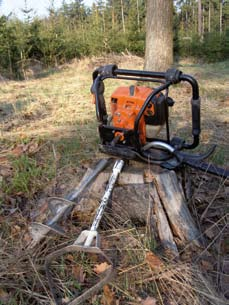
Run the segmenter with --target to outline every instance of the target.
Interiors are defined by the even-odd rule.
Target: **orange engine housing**
[[[152,92],[152,88],[137,86],[132,86],[128,87],[120,87],[115,90],[111,96],[111,105],[112,125],[116,127],[132,130],[134,129],[135,120],[147,97]],[[155,116],[155,109],[153,103],[150,103],[139,122],[139,137],[141,144],[146,144],[146,125],[144,117],[147,116]],[[124,136],[120,133],[116,132],[115,136],[120,135],[120,139],[124,141]]]

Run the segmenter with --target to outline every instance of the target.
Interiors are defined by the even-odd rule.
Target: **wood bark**
[[[154,71],[164,71],[168,69],[172,65],[173,61],[173,0],[153,0],[155,1],[148,0],[147,3],[146,26],[146,39],[145,60],[144,69]]]

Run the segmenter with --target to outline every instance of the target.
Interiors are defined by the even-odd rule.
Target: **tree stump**
[[[197,247],[201,247],[201,242],[198,240],[201,235],[194,221],[188,208],[184,193],[178,181],[176,173],[173,171],[163,170],[156,166],[150,166],[150,169],[147,164],[139,164],[135,162],[130,162],[123,170],[113,191],[112,198],[112,214],[118,216],[120,220],[124,223],[129,220],[135,223],[147,224],[150,228],[152,234],[157,236],[165,250],[173,256],[179,257],[179,251],[184,249],[187,245]],[[95,211],[102,196],[107,182],[111,173],[111,167],[100,174],[90,187],[86,195],[80,201],[78,204],[73,211],[84,218],[89,216],[92,220]]]

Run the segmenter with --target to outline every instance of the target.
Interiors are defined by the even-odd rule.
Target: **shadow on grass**
[[[4,121],[5,119],[9,119],[9,118],[17,113],[22,111],[26,109],[31,103],[32,102],[36,102],[35,100],[21,99],[17,99],[15,103],[5,102],[1,103],[0,106],[0,121]]]
[[[34,77],[36,79],[40,79],[48,77],[53,75],[58,74],[62,72],[62,70],[58,68],[48,68],[50,69],[46,69],[41,72],[37,73]]]
[[[76,122],[76,124],[68,127],[70,128],[63,127],[62,129],[58,129],[58,133],[56,130],[53,134],[45,135],[45,139],[52,142],[56,151],[58,155],[59,160],[58,162],[60,167],[69,166],[79,166],[81,161],[87,161],[94,160],[95,156],[98,151],[98,146],[99,138],[97,130],[97,125],[95,121],[90,121],[85,124],[80,124]]]
[[[201,125],[200,142],[196,148],[192,150],[186,150],[187,153],[194,154],[200,154],[205,153],[215,145],[216,145],[216,148],[212,155],[210,155],[206,162],[212,163],[219,166],[223,167],[227,167],[229,164],[229,142],[227,130],[227,123],[219,121],[212,117],[208,115],[207,119],[202,119]],[[190,123],[186,123],[182,128],[180,128],[175,132],[176,136],[183,138],[188,143],[192,143],[191,119]],[[215,128],[211,128],[213,127],[208,125],[211,121]]]
[[[229,60],[226,61],[206,64],[179,64],[179,62],[176,66],[181,70],[186,73],[189,73],[193,75],[199,75],[198,79],[205,80],[212,80],[216,79],[217,80],[228,79],[229,73]]]

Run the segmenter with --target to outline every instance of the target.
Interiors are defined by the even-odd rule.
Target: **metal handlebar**
[[[200,114],[200,104],[199,87],[196,79],[189,75],[185,74],[178,70],[174,69],[169,69],[165,72],[142,71],[136,70],[118,69],[117,65],[107,65],[101,67],[97,69],[93,72],[93,83],[91,91],[95,96],[96,106],[96,113],[98,121],[102,122],[103,124],[107,124],[107,116],[103,94],[104,90],[103,80],[109,78],[133,80],[144,81],[158,82],[162,82],[163,84],[155,89],[147,98],[141,109],[138,114],[135,121],[134,131],[137,142],[138,140],[138,128],[140,120],[147,106],[153,97],[165,89],[169,88],[171,85],[179,83],[182,81],[186,81],[191,85],[192,89],[191,107],[192,111],[192,131],[193,141],[191,144],[185,143],[184,148],[188,149],[192,149],[199,145],[199,136],[201,131]]]

